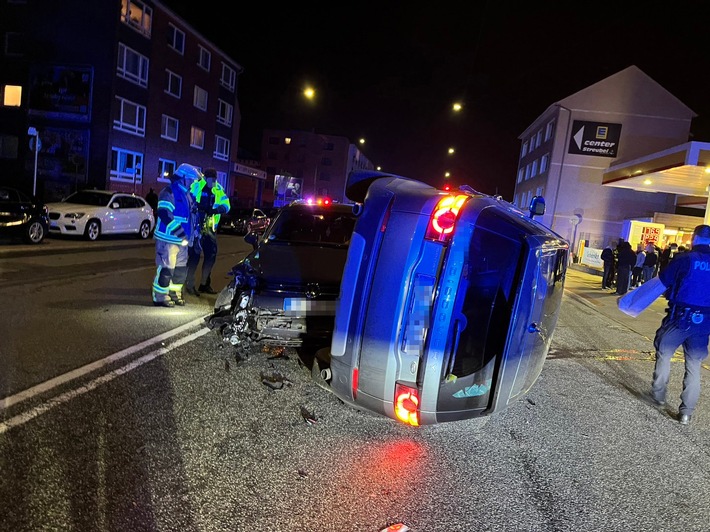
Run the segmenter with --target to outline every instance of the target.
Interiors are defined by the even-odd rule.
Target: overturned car
[[[244,237],[255,249],[230,270],[232,278],[216,298],[213,314],[206,318],[207,325],[236,348],[238,353],[247,354],[254,344],[282,346],[321,346],[330,344],[334,321],[335,309],[348,247],[355,223],[358,206],[347,204],[295,202],[282,208],[264,234],[253,232]]]
[[[344,403],[416,426],[465,419],[493,414],[525,394],[537,380],[548,352],[559,313],[569,253],[568,242],[532,218],[544,213],[544,199],[535,197],[528,214],[498,197],[487,196],[467,187],[450,193],[404,177],[373,172],[359,172],[350,175],[346,196],[363,205],[348,250],[327,367],[320,372],[321,378]]]

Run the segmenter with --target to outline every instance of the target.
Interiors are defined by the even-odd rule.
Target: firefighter
[[[158,199],[156,227],[154,233],[156,245],[156,263],[157,269],[152,288],[152,298],[154,305],[166,307],[183,306],[185,302],[182,292],[187,273],[188,251],[198,236],[197,225],[196,206],[189,190],[192,181],[202,179],[202,173],[195,166],[188,164],[181,164],[170,177],[170,184],[162,189]]]

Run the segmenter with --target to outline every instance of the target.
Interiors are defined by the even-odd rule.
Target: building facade
[[[280,206],[294,199],[328,197],[335,202],[348,202],[345,192],[346,179],[350,172],[357,170],[373,170],[375,165],[353,144],[345,137],[298,130],[280,130],[268,129],[263,132],[261,153],[262,165],[267,174],[263,198],[265,206]]]
[[[545,196],[547,212],[541,221],[570,241],[574,255],[580,255],[584,247],[600,249],[610,242],[625,237],[624,230],[632,220],[652,222],[662,219],[666,229],[658,240],[659,248],[676,239],[678,230],[703,221],[705,203],[701,201],[688,202],[686,197],[696,193],[685,187],[673,188],[658,186],[661,180],[659,175],[654,184],[650,178],[632,183],[619,179],[619,172],[628,177],[627,162],[655,159],[666,150],[673,150],[688,143],[692,119],[698,115],[634,65],[551,105],[520,135],[521,147],[514,201],[521,208],[526,208],[533,196]],[[651,171],[650,167],[639,164],[633,170],[639,176]],[[695,158],[698,171],[705,169],[703,163]]]
[[[219,180],[231,195],[237,176],[234,171],[241,118],[237,94],[237,79],[243,68],[158,0],[15,0],[1,2],[0,25],[4,45],[0,73],[0,180],[35,193],[45,201],[55,201],[80,188],[100,188],[146,195],[149,188],[160,189],[168,182],[167,176],[182,162],[217,169]]]

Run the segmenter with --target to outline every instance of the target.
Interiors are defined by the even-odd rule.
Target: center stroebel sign
[[[607,157],[613,158],[617,157],[621,128],[621,124],[578,121],[576,119],[573,123],[572,133],[569,144],[568,153],[573,154]]]

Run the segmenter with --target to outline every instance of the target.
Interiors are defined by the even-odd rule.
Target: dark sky
[[[259,157],[262,129],[302,129],[349,137],[351,143],[365,137],[364,154],[386,171],[440,185],[445,171],[451,171],[453,185],[468,184],[480,191],[512,199],[520,147],[519,134],[551,104],[634,64],[701,116],[693,121],[694,140],[710,141],[710,43],[701,2],[528,2],[501,0],[475,1],[465,8],[457,2],[429,2],[420,7],[417,2],[255,2],[236,4],[225,13],[225,3],[208,0],[163,0],[173,10],[245,68],[238,80],[241,112],[240,146]],[[307,82],[314,85],[319,96],[309,105],[300,93]],[[449,107],[456,99],[464,103],[464,111],[454,115]],[[449,145],[457,149],[453,157],[446,154]]]

